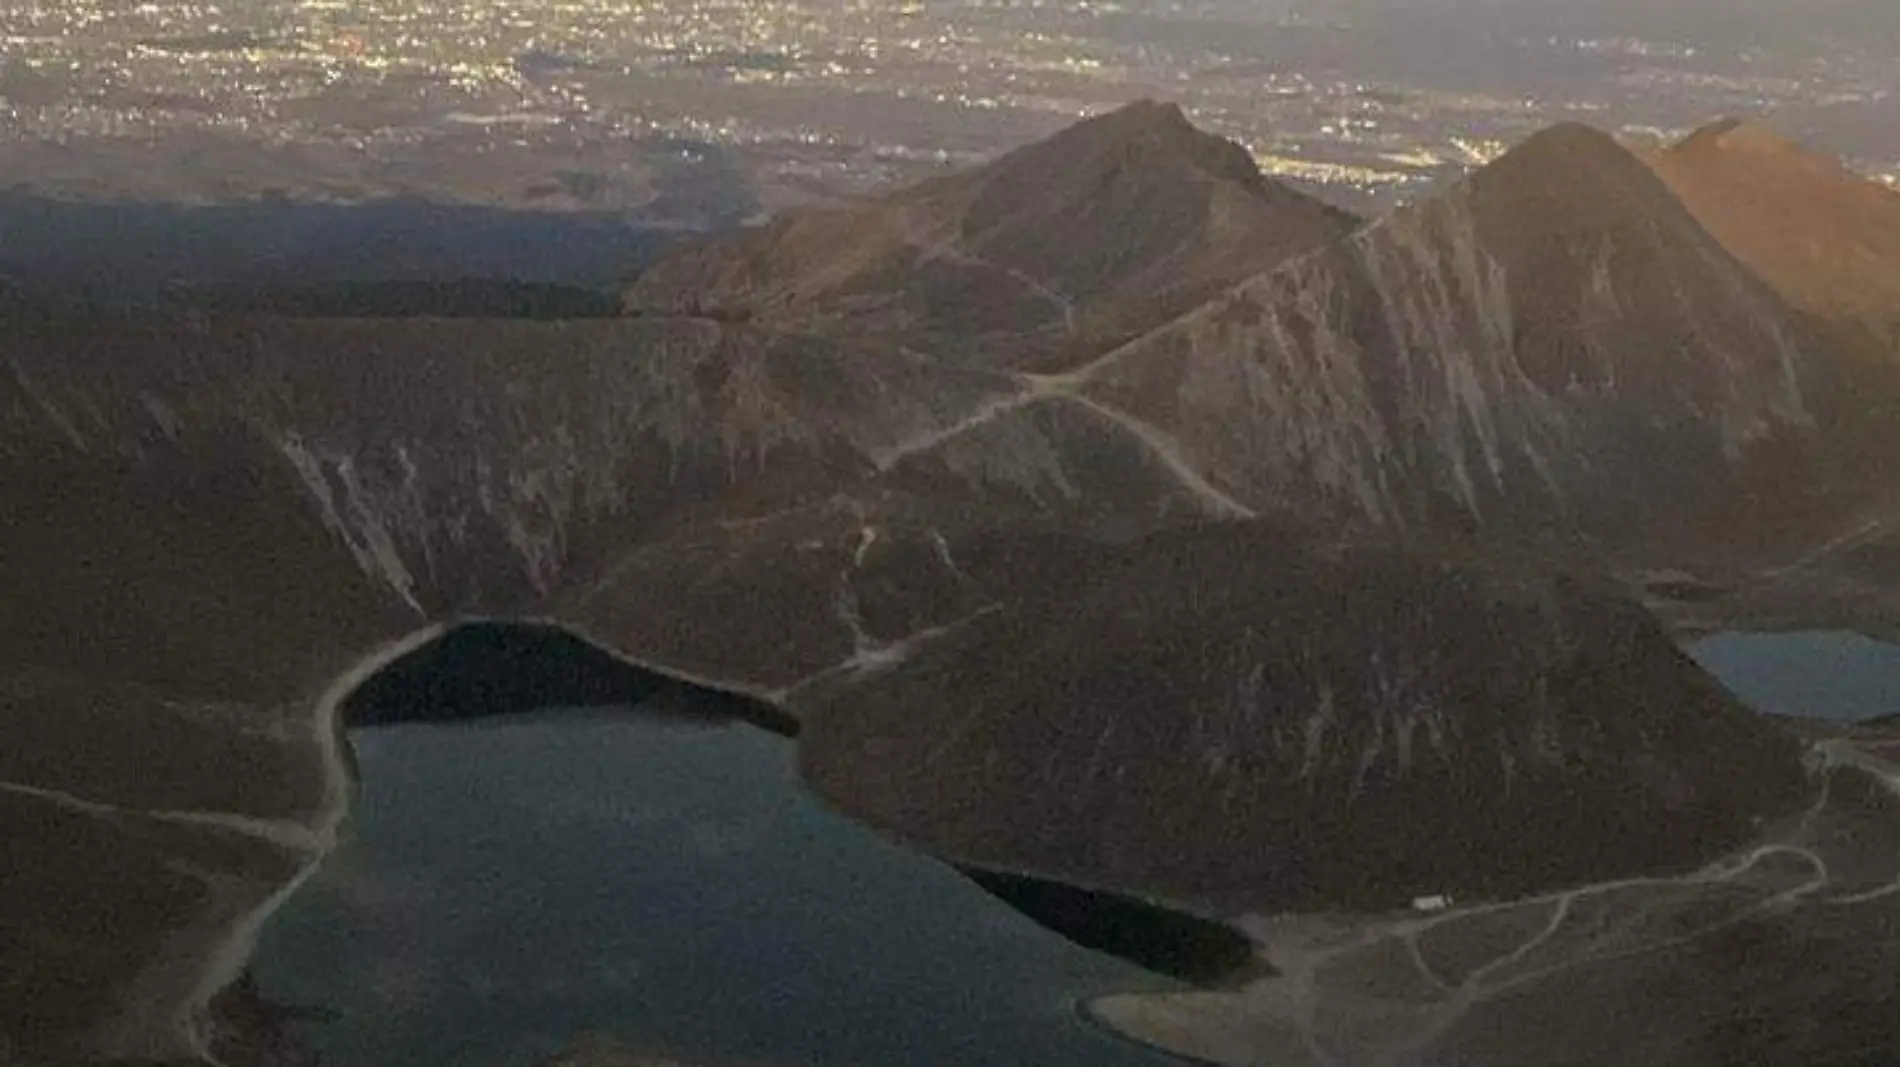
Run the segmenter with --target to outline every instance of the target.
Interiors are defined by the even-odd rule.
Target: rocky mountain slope
[[[1385,530],[1435,529],[1538,537],[1559,550],[1608,550],[1627,559],[1668,542],[1645,563],[1745,531],[1717,569],[1745,568],[1841,532],[1841,517],[1887,508],[1884,485],[1866,473],[1892,445],[1900,378],[1870,372],[1826,322],[1789,303],[1749,262],[1712,237],[1675,191],[1611,138],[1578,125],[1546,131],[1456,188],[1362,227],[1260,180],[1233,147],[1195,133],[1171,109],[1136,104],[968,174],[844,213],[812,215],[677,255],[659,264],[628,297],[631,307],[732,317],[764,315],[779,329],[876,339],[954,362],[998,356],[1020,383],[1014,400],[973,411],[958,433],[890,458],[908,471],[994,467],[1017,494],[1047,508],[1073,505],[1076,479],[1107,436],[1176,480],[1175,506],[1228,517],[1288,509]],[[1116,263],[1105,305],[1126,311],[1122,327],[1051,348],[1049,331],[1074,333],[1073,301],[1054,301],[1020,322],[990,315],[1000,304],[916,274],[910,222],[922,212],[981,237],[972,268],[1049,285],[1089,291],[1087,263]],[[1129,210],[1136,200],[1199,204],[1195,191],[1253,189],[1249,226],[1202,212]],[[938,312],[893,314],[894,293],[981,320],[945,326],[981,352],[926,340]],[[1141,251],[1178,246],[1184,232],[1207,251],[1227,240],[1261,252],[1182,258]],[[1010,190],[1008,226],[980,227],[985,190]],[[1044,264],[1021,257],[1051,247],[1064,253]],[[1157,303],[1132,298],[1133,292],[1177,294]],[[1202,279],[1183,290],[1156,277]]]
[[[415,320],[406,322],[140,317],[54,335],[31,323],[7,337],[8,374],[0,391],[0,454],[12,498],[37,501],[0,533],[1,557],[23,569],[10,588],[20,609],[0,625],[9,650],[59,658],[74,653],[71,632],[47,628],[86,608],[109,633],[145,624],[111,601],[134,596],[151,617],[216,618],[203,598],[221,570],[230,570],[229,606],[262,613],[284,600],[264,590],[296,574],[258,568],[277,545],[301,544],[310,518],[315,555],[338,551],[371,602],[385,601],[410,618],[514,612],[558,586],[586,576],[571,569],[701,508],[765,507],[864,478],[882,453],[935,433],[1006,387],[989,377],[892,357],[875,362],[838,350],[708,322]],[[102,558],[132,567],[150,587],[103,575]],[[189,552],[198,561],[185,571],[155,566],[169,552]],[[144,515],[130,526],[112,516]]]
[[[1320,510],[1375,527],[1504,530],[1642,545],[1669,521],[1746,490],[1758,466],[1809,446],[1840,398],[1835,357],[1779,299],[1714,242],[1638,160],[1605,135],[1579,126],[1546,131],[1449,192],[1370,225],[1345,242],[1260,277],[1063,380],[1059,386],[1163,431],[1206,481],[1251,509]]]
[[[1352,217],[1263,177],[1240,147],[1195,130],[1174,105],[1139,103],[1084,123],[974,170],[858,207],[799,215],[671,257],[644,274],[626,297],[632,311],[760,320],[781,328],[877,340],[957,364],[1057,368],[1187,310],[1235,282],[1338,238],[1355,225]]]
[[[1176,483],[1169,508],[1230,517],[1288,510],[1388,532],[1434,530],[1532,537],[1559,551],[1608,551],[1629,560],[1745,529],[1733,552],[1751,563],[1825,536],[1882,495],[1864,474],[1885,436],[1868,422],[1899,423],[1882,398],[1900,395],[1900,382],[1868,379],[1826,330],[1735,257],[1631,151],[1585,126],[1553,128],[1442,195],[1344,234],[1344,222],[1272,186],[1165,109],[1139,105],[1093,121],[974,173],[843,214],[807,216],[662,261],[628,297],[632,307],[727,317],[762,316],[777,328],[826,336],[875,337],[952,364],[1001,353],[1018,386],[1014,396],[972,411],[947,434],[886,457],[885,465],[930,482],[973,470],[1033,505],[1063,511],[1085,496],[1092,456],[1124,451]],[[974,262],[1089,292],[1150,328],[1089,333],[1087,344],[1049,347],[1060,300],[1019,320],[990,315],[1000,304],[916,274],[917,245],[896,221],[941,209],[984,251]],[[1256,225],[1213,225],[1207,213],[1134,211],[1136,199],[1199,204],[1182,185],[1251,203]],[[983,349],[976,357],[922,337],[946,322],[936,311],[892,315],[894,293],[984,320],[947,327]],[[1183,270],[1180,257],[1145,251],[1179,246],[1184,231],[1220,270]],[[979,227],[986,190],[1010,190],[1008,225]],[[1252,256],[1215,255],[1212,232],[1263,250]],[[1201,280],[1184,289],[1156,285],[1155,272]],[[1255,233],[1307,235],[1287,245],[1261,244]],[[1131,299],[1133,291],[1177,294],[1157,303]],[[1043,264],[1023,257],[1057,247],[1064,254]],[[1189,295],[1214,297],[1173,317]]]
[[[1732,253],[1770,283],[1792,305],[1827,322],[1847,336],[1889,356],[1900,351],[1900,193],[1850,172],[1836,160],[1806,150],[1762,123],[1729,120],[1705,128],[1666,150],[1649,154],[1650,163],[1701,222]]]
[[[805,775],[823,795],[883,829],[981,864],[1049,871],[1092,884],[1131,886],[1232,911],[1392,910],[1421,895],[1504,899],[1543,887],[1697,867],[1752,836],[1759,819],[1792,812],[1808,793],[1792,737],[1741,708],[1717,685],[1688,666],[1649,615],[1620,597],[1550,573],[1322,544],[1256,523],[1228,523],[1097,550],[1074,582],[1051,581],[998,604],[902,662],[812,701],[800,748]]]

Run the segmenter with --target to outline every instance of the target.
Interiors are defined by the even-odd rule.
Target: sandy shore
[[[1133,1020],[1118,1021],[1115,1017],[1121,1015],[1123,1006],[1138,1007],[1146,1003],[1177,995],[1171,994],[1134,993],[1130,994],[1112,994],[1072,1001],[1072,1010],[1079,1021],[1088,1028],[1120,1043],[1146,1049],[1180,1062],[1205,1067],[1226,1067],[1234,1061],[1204,1058],[1146,1037],[1141,1034],[1142,1027],[1128,1024]]]
[[[159,952],[128,985],[120,1013],[101,1028],[94,1040],[100,1052],[110,1057],[210,1058],[210,1005],[215,997],[240,977],[269,918],[296,893],[333,850],[348,813],[351,784],[339,714],[343,701],[363,682],[394,661],[438,638],[445,628],[435,624],[374,649],[331,683],[310,709],[308,734],[295,744],[308,745],[322,772],[320,796],[303,825],[307,834],[295,876],[277,885],[218,871],[196,871],[210,889],[210,902],[193,920],[166,938]]]

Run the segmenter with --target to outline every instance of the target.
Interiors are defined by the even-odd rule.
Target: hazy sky
[[[1434,17],[1476,21],[1491,20],[1517,25],[1545,25],[1610,33],[1663,34],[1715,43],[1756,43],[1769,46],[1826,40],[1851,40],[1871,47],[1900,48],[1900,0],[1295,0],[1296,8],[1315,17],[1369,15],[1409,18]]]

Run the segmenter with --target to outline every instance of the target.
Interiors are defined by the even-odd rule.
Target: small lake
[[[271,1000],[310,1011],[300,1031],[319,1063],[349,1067],[528,1067],[589,1035],[607,1035],[632,1050],[674,1055],[695,1063],[848,1067],[1158,1067],[1182,1062],[1104,1034],[1077,1017],[1075,1003],[1105,992],[1178,989],[1181,984],[1076,945],[1030,921],[945,865],[892,844],[820,805],[798,785],[791,742],[748,725],[686,725],[625,711],[585,710],[441,725],[410,723],[352,733],[361,785],[348,839],[267,927],[252,967],[260,989]]]
[[[1686,651],[1748,704],[1763,712],[1836,721],[1853,721],[1900,713],[1900,645],[1883,643],[1849,632],[1795,632],[1787,633],[1723,633],[1691,643]]]

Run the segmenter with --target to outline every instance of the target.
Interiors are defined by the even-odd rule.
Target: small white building
[[[1416,911],[1424,913],[1433,913],[1445,911],[1452,907],[1454,902],[1449,895],[1439,894],[1437,895],[1420,896],[1413,898],[1411,907]]]

